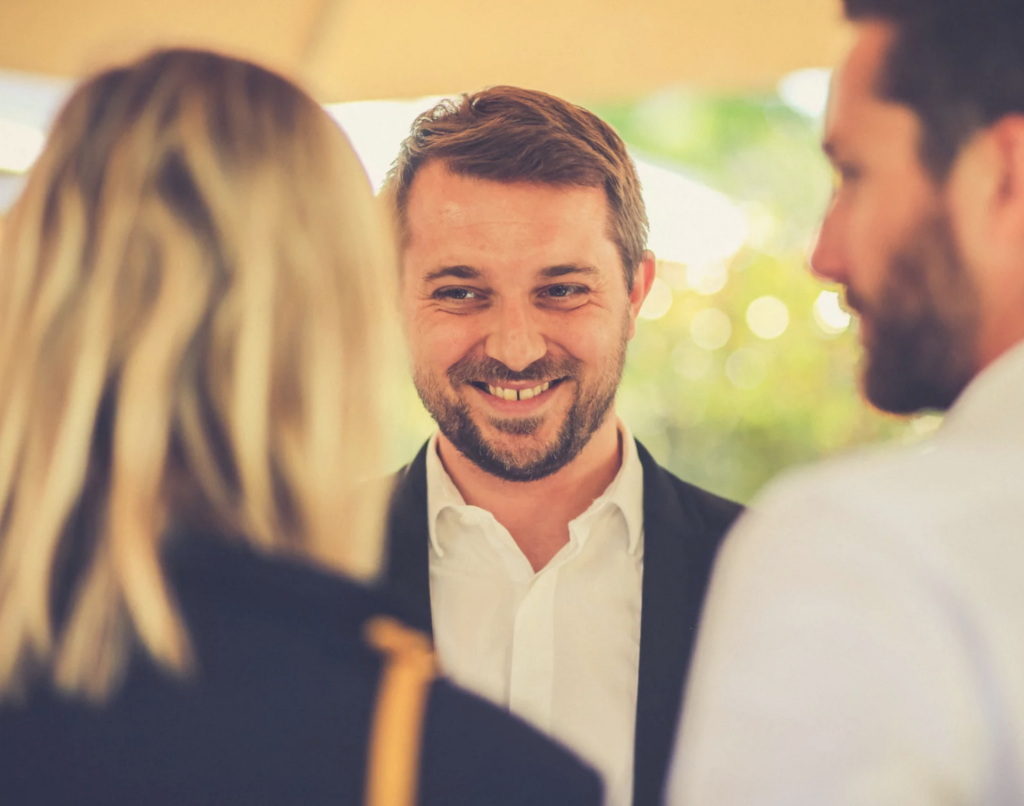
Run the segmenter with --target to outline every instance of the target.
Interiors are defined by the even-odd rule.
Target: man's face
[[[571,462],[610,413],[622,371],[626,350],[648,283],[637,279],[632,294],[627,291],[618,249],[609,236],[609,209],[601,188],[569,188],[527,183],[505,183],[454,175],[439,161],[421,167],[410,189],[406,211],[407,240],[403,255],[403,310],[416,388],[444,436],[464,455],[490,474],[512,481],[541,479]]]
[[[860,315],[861,336],[866,352],[864,387],[867,398],[881,409],[904,414],[926,408],[948,408],[977,371],[978,294],[963,261],[943,191],[921,165],[918,154],[920,123],[908,108],[879,98],[877,81],[892,34],[887,25],[872,23],[862,25],[857,43],[835,79],[826,122],[825,148],[840,178],[811,260],[816,273],[845,286],[849,306]]]

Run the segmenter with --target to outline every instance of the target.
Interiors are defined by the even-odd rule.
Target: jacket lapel
[[[426,460],[427,445],[424,445],[414,460],[396,474],[395,485],[390,507],[388,529],[386,585],[408,612],[408,619],[413,626],[432,635],[432,625],[429,582],[429,535],[427,519]]]
[[[644,479],[644,567],[634,772],[634,806],[659,806],[672,750],[687,671],[707,582],[721,534],[706,528],[694,505],[687,505],[685,488],[656,463],[647,450],[637,441]],[[427,522],[426,445],[409,465],[396,475],[389,519],[387,586],[401,602],[412,625],[432,635],[429,581],[429,535]]]
[[[644,486],[644,570],[642,586],[641,632],[634,770],[634,806],[659,806],[679,716],[684,684],[708,578],[720,535],[709,534],[695,507],[685,505],[685,489],[657,464],[645,448],[638,441],[637,448],[643,468]]]

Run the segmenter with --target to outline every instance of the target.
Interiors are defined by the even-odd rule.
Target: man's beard
[[[582,361],[570,356],[558,360],[546,355],[519,372],[512,371],[504,364],[492,358],[464,358],[446,371],[450,388],[458,390],[472,382],[487,382],[495,384],[561,379],[559,384],[574,384],[574,399],[557,434],[551,443],[533,448],[507,449],[486,440],[472,416],[469,405],[457,395],[453,395],[430,378],[414,372],[414,381],[421,400],[437,423],[440,430],[456,449],[484,471],[508,481],[521,482],[534,481],[551,475],[575,459],[604,421],[613,404],[624,366],[627,340],[624,336],[612,363],[588,386],[584,385]],[[529,437],[543,425],[544,416],[507,418],[487,418],[491,428],[513,437]]]
[[[865,345],[864,393],[870,402],[884,411],[903,414],[931,408],[942,410],[949,408],[977,372],[976,345],[979,316],[978,294],[962,259],[947,214],[935,213],[926,218],[914,231],[904,247],[892,257],[876,302],[869,303],[852,289],[847,290],[848,305],[861,314],[868,324]]]

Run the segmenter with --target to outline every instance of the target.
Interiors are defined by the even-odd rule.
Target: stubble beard
[[[869,303],[851,289],[847,290],[847,303],[869,321],[863,377],[864,394],[880,410],[903,415],[927,409],[947,410],[977,373],[976,349],[979,320],[978,293],[964,263],[946,212],[930,214],[914,231],[904,247],[892,257],[877,301]]]
[[[414,382],[420,398],[443,434],[457,450],[485,472],[507,481],[520,482],[536,481],[556,473],[575,459],[605,420],[612,407],[624,367],[627,340],[624,332],[612,361],[590,385],[585,384],[582,362],[571,356],[558,359],[546,356],[516,373],[500,362],[489,358],[477,359],[465,358],[450,367],[447,372],[447,388],[424,373],[414,372]],[[483,380],[510,383],[548,380],[562,377],[561,385],[573,384],[573,400],[554,439],[544,446],[503,445],[484,436],[465,400],[452,390],[465,390],[465,394],[476,394],[468,386],[470,382]],[[545,422],[544,416],[513,418],[487,417],[487,424],[496,431],[515,439],[533,436]]]

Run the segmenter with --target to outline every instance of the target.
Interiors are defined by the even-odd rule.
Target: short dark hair
[[[920,151],[922,163],[937,181],[945,180],[961,148],[975,132],[990,125],[1009,113],[1024,113],[1024,3],[1019,0],[843,0],[847,17],[854,21],[876,20],[893,26],[895,33],[877,89],[881,96],[911,108],[923,124]]]
[[[441,161],[452,173],[501,182],[531,182],[550,185],[603,188],[609,204],[611,235],[621,255],[627,287],[632,288],[634,276],[646,245],[648,222],[636,169],[623,142],[611,126],[586,109],[545,93],[509,86],[498,86],[443,101],[416,119],[388,175],[384,189],[393,204],[400,232],[406,237],[405,214],[409,191],[418,170],[431,160]]]

